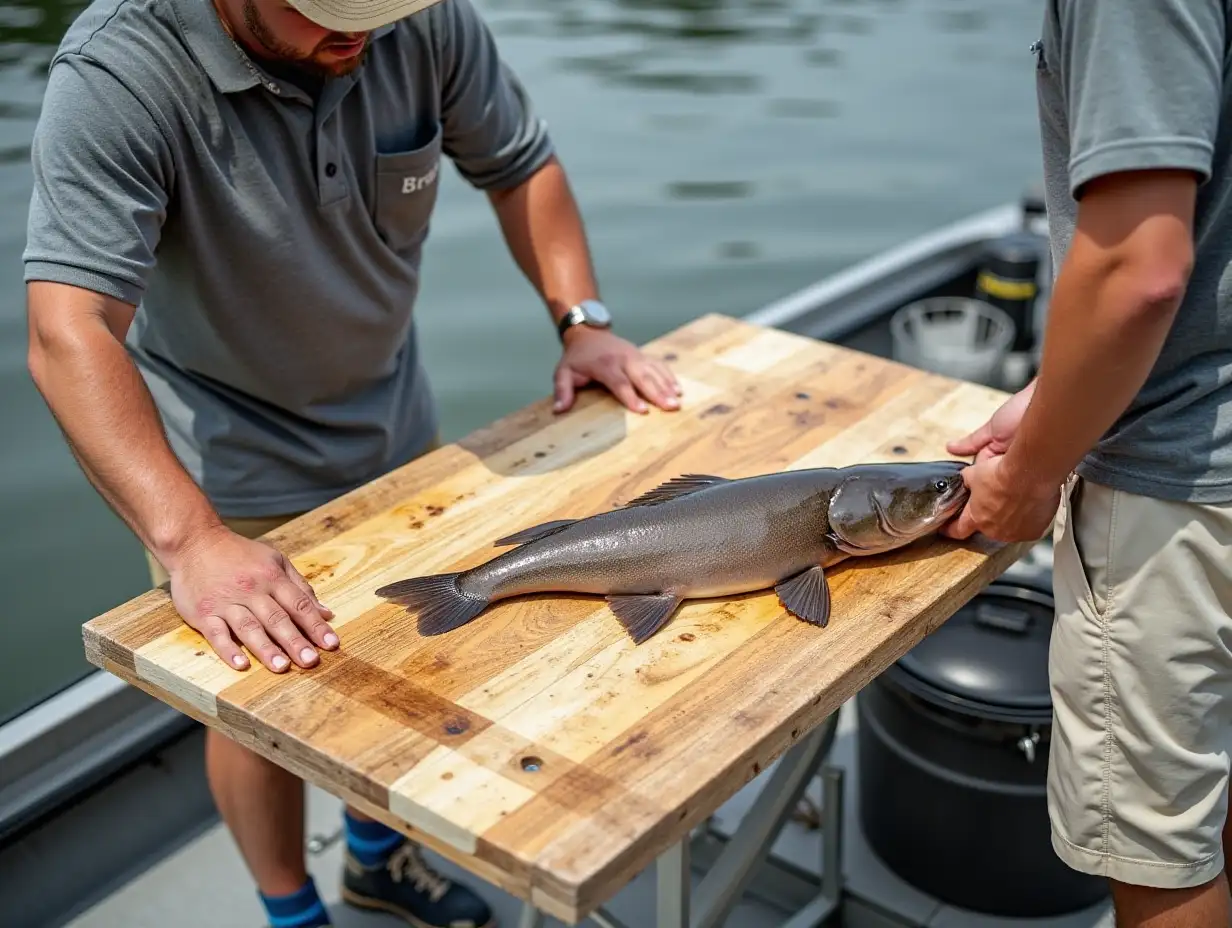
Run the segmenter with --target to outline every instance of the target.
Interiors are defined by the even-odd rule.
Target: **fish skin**
[[[417,613],[420,634],[438,635],[464,625],[495,601],[531,593],[559,591],[603,595],[636,644],[657,633],[684,600],[735,595],[774,587],[787,610],[806,622],[826,626],[831,602],[824,570],[848,558],[884,553],[931,534],[960,510],[968,495],[961,474],[968,462],[936,461],[793,470],[735,479],[693,474],[671,479],[619,508],[574,520],[558,519],[500,538],[495,544],[517,546],[470,570],[399,580],[376,589],[377,595]]]

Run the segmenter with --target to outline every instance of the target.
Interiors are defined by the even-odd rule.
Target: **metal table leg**
[[[719,928],[739,901],[757,865],[765,859],[832,743],[837,719],[832,716],[786,753],[718,858],[709,869],[697,892],[697,916],[691,928]]]
[[[601,907],[591,914],[590,919],[602,928],[626,928],[625,924],[613,916],[605,909]]]
[[[778,928],[818,928],[839,909],[843,902],[842,850],[843,840],[843,771],[823,764],[836,736],[839,713],[835,712],[803,741],[785,755],[734,832],[726,838],[710,828],[693,842],[693,859],[708,868],[698,891],[691,928],[719,928],[746,890],[776,905],[795,907],[795,913]],[[820,772],[823,786],[822,855],[821,879],[797,867],[769,857],[771,849],[813,777]]]
[[[522,908],[518,924],[518,928],[544,928],[546,923],[544,914],[529,902],[524,902]]]
[[[687,837],[659,857],[657,864],[657,928],[690,928],[690,906],[692,893],[689,842]]]
[[[823,774],[824,801],[825,815],[823,838],[823,865],[820,892],[783,924],[779,928],[816,928],[838,910],[842,903],[843,884],[841,862],[843,827],[843,770],[827,767]]]

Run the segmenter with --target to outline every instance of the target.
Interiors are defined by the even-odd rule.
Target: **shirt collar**
[[[262,83],[273,87],[257,68],[255,64],[223,27],[212,0],[175,0],[173,10],[187,43],[204,70],[220,92],[227,93],[243,91]],[[393,31],[396,24],[391,23],[371,31],[371,40],[375,41]]]

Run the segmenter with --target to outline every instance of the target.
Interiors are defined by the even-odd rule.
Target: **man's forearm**
[[[1045,348],[1032,399],[1004,462],[1016,486],[1057,487],[1124,412],[1147,379],[1172,324],[1184,290],[1186,272],[1176,270],[1177,262],[1124,261],[1109,257],[1078,238],[1054,286],[1045,336]]]
[[[111,329],[104,314],[85,313],[65,307],[67,300],[80,300],[69,289],[53,285],[35,284],[31,288],[31,323],[29,367],[33,378],[88,479],[107,502],[163,564],[170,569],[201,531],[221,527],[221,519],[170,449],[148,389],[122,344],[123,333]]]
[[[563,169],[554,156],[538,171],[518,187],[491,194],[491,201],[498,217],[505,240],[516,263],[544,300],[554,321],[558,321],[578,301],[598,297],[597,286],[581,217]]]

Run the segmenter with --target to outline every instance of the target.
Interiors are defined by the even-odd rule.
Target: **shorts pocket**
[[[401,152],[377,153],[376,160],[375,224],[379,235],[393,250],[402,250],[421,244],[426,236],[431,216],[437,197],[442,146],[442,127],[438,121],[431,140],[419,148]]]
[[[1067,483],[1062,496],[1062,505],[1054,549],[1054,572],[1058,581],[1067,584],[1074,596],[1081,599],[1098,615],[1102,616],[1107,607],[1108,593],[1108,574],[1111,533],[1111,510],[1113,490],[1089,483],[1076,475]]]

